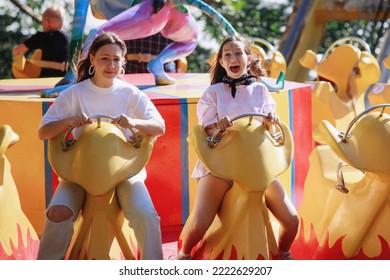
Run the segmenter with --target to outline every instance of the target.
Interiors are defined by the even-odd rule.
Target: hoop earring
[[[92,65],[91,64],[88,70],[88,74],[92,76],[95,72],[95,67]]]
[[[125,74],[125,71],[123,67],[122,67],[119,74],[116,76],[121,77]]]

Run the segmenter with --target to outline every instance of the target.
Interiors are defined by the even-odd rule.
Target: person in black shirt
[[[27,39],[22,43],[13,48],[12,53],[14,56],[23,55],[30,51],[37,50],[41,50],[41,54],[40,61],[34,60],[26,60],[37,66],[41,67],[39,77],[61,77],[65,75],[67,67],[68,56],[70,41],[70,35],[62,31],[64,14],[62,8],[50,7],[42,14],[42,27],[43,31],[39,31]]]

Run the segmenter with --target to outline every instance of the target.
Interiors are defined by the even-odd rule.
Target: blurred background
[[[262,38],[270,43],[277,49],[283,53],[288,65],[293,58],[293,54],[299,39],[299,34],[307,23],[305,19],[309,17],[311,6],[316,5],[321,6],[322,13],[318,12],[318,20],[322,22],[321,29],[321,39],[313,50],[317,53],[323,53],[337,39],[347,36],[357,36],[367,42],[375,55],[379,56],[388,26],[389,8],[388,0],[355,1],[339,0],[293,0],[204,0],[226,18],[237,31],[250,37]],[[12,58],[11,49],[26,37],[40,30],[41,13],[49,6],[60,5],[66,10],[66,20],[65,31],[71,31],[74,7],[74,0],[0,0],[0,79],[12,78],[11,70]],[[207,16],[195,8],[190,9],[199,22],[201,33],[198,45],[194,52],[187,57],[188,65],[188,72],[200,73],[209,71],[208,60],[226,34]],[[93,26],[101,24],[102,20],[96,20],[89,11],[85,32],[86,36]],[[287,75],[287,78],[293,79],[294,77]]]

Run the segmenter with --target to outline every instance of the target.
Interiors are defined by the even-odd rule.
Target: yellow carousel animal
[[[6,125],[0,127],[0,260],[13,260],[36,259],[39,245],[39,239],[33,227],[25,215],[21,207],[18,191],[12,176],[10,163],[5,155],[7,149],[19,141],[19,136],[14,132],[10,126]]]
[[[212,137],[208,137],[201,125],[196,125],[188,138],[189,143],[194,149],[199,158],[211,172],[222,178],[234,181],[233,187],[226,193],[216,217],[203,238],[193,249],[191,253],[194,259],[237,259],[241,260],[268,259],[277,258],[278,250],[270,218],[264,196],[264,191],[274,178],[286,170],[290,166],[293,154],[293,140],[288,127],[283,123],[279,124],[279,134],[271,135],[253,116],[267,117],[261,114],[240,115],[233,119],[234,125],[227,130],[221,140],[217,141],[218,129]],[[178,243],[179,250],[181,246],[181,236]],[[187,219],[192,219],[192,212]],[[249,120],[241,118],[249,116]]]
[[[316,81],[308,81],[307,83],[311,84],[313,93],[312,98],[312,126],[314,130],[323,120],[327,120],[337,128],[341,129],[347,126],[350,121],[360,113],[366,109],[364,97],[369,86],[377,82],[380,77],[380,69],[377,61],[371,53],[370,49],[367,43],[360,39],[355,37],[346,37],[338,40],[329,47],[319,62],[317,60],[317,55],[311,50],[307,50],[303,57],[299,61],[303,67],[316,71],[318,76]],[[355,43],[364,49],[360,50]]]
[[[365,244],[369,238],[364,231],[369,227],[361,229],[348,218],[347,221],[341,218],[349,211],[353,212],[353,208],[347,205],[355,203],[364,208],[362,202],[357,198],[363,194],[364,184],[376,183],[370,179],[377,177],[371,175],[354,164],[346,165],[345,156],[338,154],[332,142],[324,141],[326,133],[325,127],[334,127],[334,130],[342,130],[365,114],[365,93],[370,86],[379,80],[380,72],[378,63],[370,52],[367,44],[358,38],[348,37],[337,41],[328,48],[321,62],[317,62],[316,54],[309,49],[299,62],[305,67],[317,71],[319,80],[311,82],[313,92],[312,101],[312,124],[315,133],[314,138],[319,145],[314,148],[309,158],[310,166],[305,182],[302,206],[301,204],[297,211],[302,219],[298,237],[292,250],[296,258],[307,259],[327,259],[374,258],[383,253],[370,251],[372,244]],[[366,129],[362,121],[355,130],[360,132]],[[359,146],[363,150],[375,148],[367,142],[367,147]],[[377,219],[373,216],[363,216],[369,222]],[[356,150],[353,158],[357,159],[360,155],[360,150]],[[357,43],[364,47],[362,51],[352,44]],[[349,193],[344,184],[353,185]],[[354,234],[360,236],[351,241]],[[342,226],[350,226],[349,231]],[[356,232],[351,234],[350,229]]]
[[[109,116],[94,116],[89,118],[98,121],[84,127],[78,139],[74,141],[69,139],[73,128],[69,129],[66,133],[50,140],[48,152],[50,164],[59,177],[77,183],[85,189],[87,194],[83,208],[79,217],[74,226],[75,230],[66,258],[71,259],[96,259],[100,260],[111,259],[136,259],[140,256],[133,230],[128,226],[128,222],[119,206],[115,193],[115,187],[121,182],[127,179],[129,175],[139,173],[149,160],[155,139],[139,131],[137,132],[131,130],[132,134],[131,142],[127,139],[119,128],[110,123],[101,121],[103,119],[113,119]]]
[[[319,126],[315,134],[316,140],[324,145],[316,147],[310,157],[310,167],[305,184],[302,205],[297,209],[301,220],[301,225],[298,236],[293,245],[292,252],[297,259],[390,259],[390,228],[388,224],[390,217],[390,151],[388,147],[390,140],[390,115],[384,113],[384,109],[390,105],[386,104],[369,108],[352,120],[345,132],[341,132],[328,121],[324,120]],[[381,112],[375,112],[379,107]],[[330,149],[335,153],[330,153]]]

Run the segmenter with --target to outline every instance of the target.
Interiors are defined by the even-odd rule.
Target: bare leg
[[[198,188],[195,199],[193,213],[191,214],[192,218],[188,220],[183,229],[183,242],[180,254],[189,255],[192,249],[201,239],[213,221],[225,194],[232,185],[227,181],[209,174],[200,179],[198,183]]]
[[[267,205],[269,209],[278,221],[280,223],[278,243],[279,250],[281,253],[285,252],[285,253],[289,252],[289,251],[298,231],[299,221],[297,212],[278,179],[275,179],[271,184],[265,191],[265,197]]]

